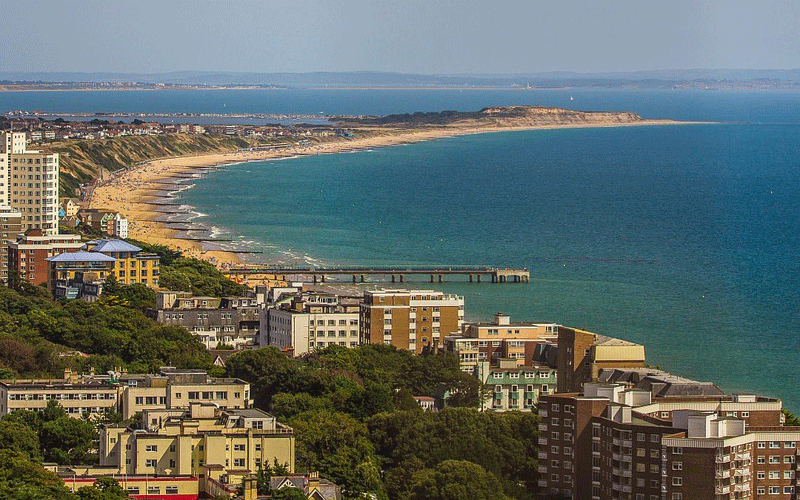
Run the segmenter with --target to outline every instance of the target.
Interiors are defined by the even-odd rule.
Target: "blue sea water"
[[[530,267],[534,279],[527,286],[456,283],[435,284],[435,288],[464,295],[468,319],[487,319],[499,309],[519,320],[551,321],[644,343],[650,363],[692,378],[715,381],[728,392],[752,391],[782,398],[786,406],[800,411],[800,316],[800,230],[800,93],[768,92],[571,90],[515,91],[282,90],[278,91],[151,92],[0,93],[0,110],[192,112],[379,114],[449,109],[474,110],[488,105],[541,104],[588,110],[631,110],[650,118],[727,122],[695,125],[529,131],[473,135],[354,153],[239,164],[211,173],[180,196],[207,216],[199,220],[264,249],[267,260],[288,259],[357,264],[479,264]]]

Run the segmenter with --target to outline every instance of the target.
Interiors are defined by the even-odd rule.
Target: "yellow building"
[[[54,290],[57,281],[69,281],[78,278],[82,282],[102,281],[112,273],[117,259],[104,254],[84,251],[64,253],[44,259],[48,262],[48,289]]]
[[[88,241],[84,247],[86,251],[99,253],[113,257],[116,261],[113,266],[114,275],[120,283],[125,284],[141,283],[153,288],[158,288],[159,282],[160,258],[155,254],[142,253],[142,249],[136,246],[121,240],[107,239]]]
[[[115,474],[173,476],[196,476],[206,473],[211,468],[217,471],[221,484],[240,484],[241,478],[258,471],[262,464],[270,464],[275,461],[287,464],[290,471],[294,471],[294,452],[295,438],[291,428],[280,423],[271,415],[257,409],[222,410],[212,404],[193,402],[187,410],[145,410],[143,414],[143,430],[135,430],[127,426],[113,425],[100,426],[99,451],[100,466],[115,470]]]

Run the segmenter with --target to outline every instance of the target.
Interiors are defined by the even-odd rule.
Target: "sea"
[[[593,89],[511,90],[280,89],[257,90],[0,93],[0,111],[95,112],[348,114],[359,115],[449,110],[472,111],[487,106],[521,104],[556,106],[582,110],[635,111],[645,118],[705,122],[681,125],[526,131],[470,135],[348,153],[235,164],[208,173],[178,195],[218,237],[264,252],[255,256],[265,262],[313,265],[483,265],[530,268],[532,278],[529,284],[415,283],[410,285],[464,295],[467,320],[489,320],[498,310],[511,315],[512,320],[555,322],[644,344],[649,364],[698,380],[713,381],[728,393],[753,392],[782,399],[790,410],[800,409],[800,92],[761,91]]]

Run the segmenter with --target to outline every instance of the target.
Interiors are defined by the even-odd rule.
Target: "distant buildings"
[[[464,298],[456,295],[451,295],[431,290],[383,290],[365,292],[360,308],[360,337],[362,343],[390,344],[417,353],[428,351],[435,352],[440,348],[442,339],[448,335],[460,332],[463,324],[464,316]]]

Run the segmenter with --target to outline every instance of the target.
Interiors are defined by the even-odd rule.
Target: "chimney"
[[[308,490],[309,494],[316,489],[319,488],[320,481],[319,480],[319,471],[311,471],[308,476]]]
[[[495,323],[499,326],[508,326],[510,323],[510,316],[501,312],[497,312],[495,315]]]

